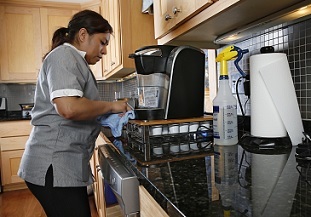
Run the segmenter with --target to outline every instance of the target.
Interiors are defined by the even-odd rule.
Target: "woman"
[[[88,10],[84,10],[74,15],[66,28],[62,27],[55,31],[52,42],[52,49],[45,57],[38,78],[35,94],[35,105],[32,111],[32,118],[31,122],[34,127],[27,142],[18,173],[25,181],[30,190],[40,202],[48,217],[86,217],[91,216],[87,192],[87,186],[93,182],[89,162],[93,152],[95,141],[100,131],[100,126],[96,120],[98,116],[107,113],[125,113],[128,109],[126,102],[109,102],[101,101],[94,76],[88,65],[96,64],[107,52],[107,47],[112,29],[109,23],[98,13]]]

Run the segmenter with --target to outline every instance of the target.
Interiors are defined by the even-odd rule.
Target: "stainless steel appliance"
[[[135,51],[135,53],[129,56],[135,60],[135,66],[137,71],[138,95],[138,102],[135,110],[135,119],[142,120],[175,119],[198,117],[204,116],[204,85],[205,55],[202,50],[189,46],[154,45],[141,48]]]
[[[100,145],[98,153],[100,168],[105,182],[109,184],[115,195],[117,199],[123,213],[125,217],[140,216],[139,195],[139,183],[138,179],[133,170],[128,167],[121,161],[121,157],[115,148],[108,144]]]

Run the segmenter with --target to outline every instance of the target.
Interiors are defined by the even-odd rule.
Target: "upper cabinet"
[[[41,33],[40,12],[39,8],[20,7],[8,6],[0,6],[0,24],[2,31],[0,35],[0,75],[2,81],[34,81],[36,78],[41,65],[42,55]]]
[[[109,80],[121,78],[135,71],[135,67],[134,60],[129,58],[129,54],[134,53],[139,48],[144,46],[156,44],[154,33],[153,16],[141,12],[142,8],[142,0],[102,0],[102,16],[107,19],[112,26],[114,32],[111,36],[107,50],[108,54],[103,57],[103,70],[104,78]]]
[[[51,49],[51,42],[54,31],[60,27],[67,27],[69,21],[73,14],[80,10],[80,6],[70,6],[66,9],[65,5],[55,3],[55,7],[35,4],[30,6],[20,2],[15,5],[7,3],[0,5],[0,24],[2,28],[2,33],[0,36],[0,43],[1,47],[0,52],[1,56],[0,61],[0,82],[14,82],[33,83],[36,81],[42,62],[42,58]]]
[[[56,30],[61,27],[67,27],[69,22],[71,18],[78,10],[65,9],[53,8],[40,8],[41,26],[42,44],[43,54],[46,54],[51,48],[51,44],[53,35]]]
[[[178,27],[181,24],[199,12],[213,3],[213,0],[196,0],[192,1],[186,0],[154,0],[154,14],[155,36],[157,39],[164,35],[171,30]]]
[[[271,27],[288,21],[288,19],[298,19],[298,16],[289,16],[285,20],[283,15],[289,14],[292,11],[296,11],[303,6],[309,5],[311,2],[310,0],[284,0],[280,1],[260,0],[218,0],[211,4],[209,1],[201,0],[192,1],[164,0],[154,0],[154,10],[155,34],[159,44],[172,44],[176,45],[187,44],[203,48],[217,48],[216,40],[227,34],[241,35],[243,30],[249,30],[253,27]],[[183,6],[178,6],[176,2],[191,4],[196,4],[195,7],[186,6],[189,8],[195,8],[195,12],[191,13],[178,24],[174,21],[181,12],[177,12],[174,16],[174,11],[183,11]],[[310,10],[306,13],[299,11],[301,17],[310,14]],[[172,19],[166,19],[168,13]],[[221,45],[222,41],[217,42]]]
[[[99,60],[95,65],[90,65],[90,67],[94,75],[97,80],[101,80],[104,79],[103,74],[103,60]],[[94,11],[98,13],[101,13],[101,1],[99,0],[95,0],[97,1],[93,1],[87,4],[82,5],[81,10],[85,10],[86,9]]]
[[[0,22],[2,29],[2,33],[0,36],[0,43],[1,47],[0,52],[1,57],[0,64],[0,82],[26,82],[31,83],[35,82],[42,63],[42,58],[51,49],[51,42],[54,31],[60,27],[66,27],[73,14],[81,10],[86,9],[93,10],[103,15],[113,27],[114,32],[111,36],[110,42],[107,49],[107,54],[97,64],[90,66],[97,80],[114,79],[119,79],[135,71],[135,67],[134,60],[129,58],[129,54],[133,53],[137,49],[143,46],[156,44],[154,33],[153,16],[151,15],[142,13],[142,0],[93,0],[83,4],[73,3],[64,3],[60,0],[55,2],[39,0],[38,1],[28,0],[23,1],[19,0],[10,1],[4,0],[0,0]]]
[[[122,67],[121,39],[120,16],[120,6],[119,1],[111,0],[104,0],[102,3],[102,14],[104,18],[108,20],[113,29],[113,33],[110,38],[109,44],[107,48],[107,55],[103,57],[103,72],[104,78],[108,78],[117,73],[118,72],[114,72],[116,68]]]

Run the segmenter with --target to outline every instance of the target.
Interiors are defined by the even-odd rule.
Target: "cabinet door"
[[[79,11],[68,9],[64,9],[44,8],[40,8],[41,22],[42,39],[43,51],[43,55],[45,55],[51,48],[52,38],[54,33],[58,28],[63,27],[67,27],[69,22],[71,18],[74,13],[78,12]]]
[[[95,65],[90,65],[90,67],[96,79],[101,80],[103,79],[103,60],[98,61]],[[101,14],[101,8],[99,4],[98,2],[98,4],[85,7],[82,8],[82,10],[86,9],[94,11]]]
[[[120,18],[119,1],[111,0],[107,0],[103,1],[103,14],[104,18],[108,20],[113,29],[113,34],[111,35],[109,44],[107,48],[107,55],[103,57],[104,59],[104,64],[103,74],[105,78],[108,77],[111,72],[121,64],[121,52],[120,25]]]
[[[154,20],[155,34],[155,38],[158,38],[167,33],[169,29],[170,29],[175,25],[175,21],[172,9],[173,9],[174,1],[175,0],[154,0],[154,4],[153,2],[154,8]]]
[[[0,137],[12,137],[23,136],[27,136],[29,135],[31,131],[33,126],[31,125],[29,120],[19,120],[15,121],[6,121],[0,122]]]
[[[154,18],[155,34],[155,38],[160,38],[179,26],[180,25],[185,22],[198,13],[213,3],[213,0],[195,0],[191,1],[187,0],[154,0]]]
[[[195,6],[195,1],[183,0],[175,0],[173,5],[172,9],[171,9],[174,16],[175,21],[175,25],[177,25],[181,23],[192,14],[194,13],[196,9]]]
[[[40,12],[38,8],[15,7],[11,6],[0,6],[0,24],[2,33],[0,35],[0,59],[1,81],[18,81],[31,82],[35,81],[41,65],[42,55],[40,20]]]
[[[109,72],[111,68],[111,63],[110,65],[111,60],[110,49],[111,51],[111,46],[112,42],[111,41],[113,36],[112,35],[109,44],[107,48],[107,53],[102,59],[103,63],[103,75],[105,78],[108,72]],[[107,0],[103,0],[102,2],[101,13],[104,18],[112,25],[109,19],[109,13],[110,15],[109,6],[109,1]],[[115,31],[115,29],[112,30]]]
[[[112,25],[114,32],[111,37],[107,50],[108,54],[103,57],[104,61],[103,66],[104,79],[111,79],[115,80],[127,76],[135,71],[135,67],[134,60],[129,58],[129,54],[133,53],[137,49],[143,46],[156,44],[156,41],[154,37],[154,33],[153,16],[141,13],[142,0],[102,0],[102,14],[109,22]]]
[[[95,203],[96,205],[99,217],[106,217],[106,209],[104,195],[104,187],[102,179],[101,172],[99,168],[98,151],[98,146],[106,143],[104,139],[103,139],[101,135],[99,135],[96,141],[93,156],[94,162],[93,160],[94,165],[93,170],[94,168],[94,178],[95,180],[93,186]]]
[[[104,185],[102,177],[101,172],[99,169],[97,173],[98,178],[97,182],[98,186],[97,185],[98,191],[97,195],[98,205],[98,211],[99,217],[106,217],[106,204],[104,196]]]
[[[17,172],[19,167],[21,158],[24,151],[25,145],[27,140],[29,136],[25,136],[13,136],[2,138],[0,138],[0,147],[1,153],[0,151],[1,157],[1,173],[2,185],[14,184],[19,183],[24,183],[24,181],[17,176]]]
[[[154,199],[142,185],[140,185],[139,188],[140,206],[140,212],[141,216],[148,217],[155,217],[153,216],[162,217],[170,217]]]
[[[1,171],[2,185],[4,185],[16,183],[20,183],[24,182],[22,179],[17,176],[17,172],[19,168],[20,163],[22,154],[23,154],[24,150],[16,150],[14,151],[9,151],[1,152],[1,166],[2,164]]]
[[[110,70],[112,71],[116,68],[120,66],[122,60],[121,59],[121,39],[120,33],[121,35],[120,22],[120,9],[119,1],[111,0],[109,0],[109,9],[110,13],[109,15],[109,19],[114,30],[114,32],[111,38],[110,54],[111,56],[110,62],[111,66]]]

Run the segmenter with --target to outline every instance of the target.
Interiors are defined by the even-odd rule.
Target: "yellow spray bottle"
[[[236,145],[238,142],[238,135],[237,112],[237,103],[236,99],[233,95],[229,84],[228,69],[228,65],[227,61],[233,60],[238,54],[233,45],[231,45],[222,50],[216,58],[216,62],[220,62],[220,69],[219,86],[217,95],[213,101],[213,123],[214,143],[217,145]]]

